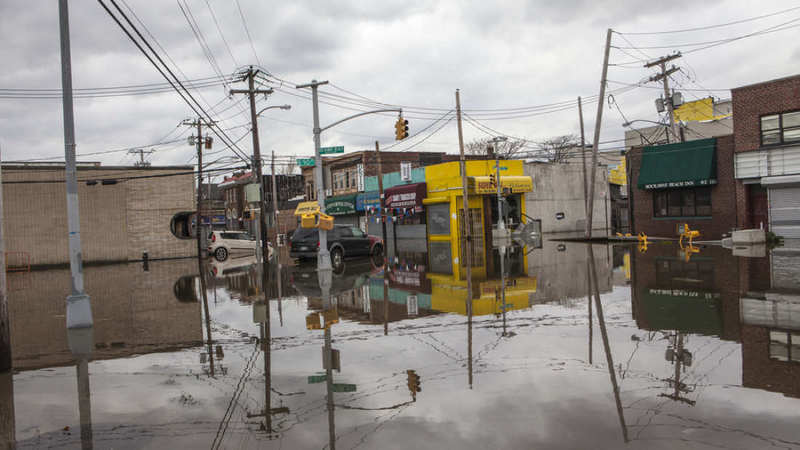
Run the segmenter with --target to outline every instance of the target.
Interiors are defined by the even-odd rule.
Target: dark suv
[[[346,256],[369,256],[382,253],[383,245],[381,238],[365,234],[358,226],[344,225],[334,225],[334,229],[327,232],[327,243],[333,265],[338,266]],[[290,256],[301,260],[305,259],[316,258],[319,247],[319,233],[317,229],[297,228],[291,238],[291,245]]]

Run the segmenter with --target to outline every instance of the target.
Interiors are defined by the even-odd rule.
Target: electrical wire
[[[614,33],[621,35],[656,35],[680,33],[688,32],[701,31],[729,26],[744,23],[778,15],[793,11],[800,9],[800,6],[786,9],[772,13],[720,24],[699,27],[673,30],[650,32],[620,32],[615,30]]]
[[[257,53],[251,36],[247,24],[245,17],[243,13],[240,5],[239,0],[235,0],[236,5],[248,40],[252,51],[258,65],[261,66],[261,63]]]
[[[231,59],[233,61],[235,68],[240,66],[232,52],[227,40],[224,35],[218,21],[215,13],[213,9],[209,0],[204,0],[210,12],[221,39],[223,42]]]

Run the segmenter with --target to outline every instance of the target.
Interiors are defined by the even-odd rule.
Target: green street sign
[[[344,151],[344,146],[336,146],[332,147],[321,147],[320,150],[320,154],[332,154],[343,153]]]
[[[313,158],[299,158],[296,160],[299,167],[314,167],[315,165],[315,159]]]
[[[326,378],[326,374],[322,374],[320,375],[312,375],[308,376],[308,384],[312,384],[325,382],[327,377]]]
[[[334,383],[332,387],[333,392],[342,393],[352,392],[356,392],[357,388],[358,387],[354,384]]]

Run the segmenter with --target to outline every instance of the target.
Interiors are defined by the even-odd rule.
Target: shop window
[[[426,206],[427,212],[429,234],[434,235],[450,235],[450,207],[449,203],[439,203]]]
[[[770,334],[769,355],[771,359],[782,361],[789,361],[800,362],[800,333],[794,332],[774,330],[770,330]]]
[[[794,111],[778,114],[767,115],[760,118],[761,140],[761,145],[766,146],[773,145],[777,145],[795,142],[800,142],[800,111]]]
[[[653,191],[653,213],[654,217],[686,217],[711,216],[711,187],[697,187],[691,188],[660,190]]]

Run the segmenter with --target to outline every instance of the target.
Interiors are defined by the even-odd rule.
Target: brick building
[[[721,239],[737,226],[737,205],[735,192],[736,188],[733,170],[734,146],[734,135],[719,137],[680,143],[632,148],[628,153],[626,164],[630,170],[630,201],[632,212],[632,228],[634,233],[644,232],[651,236],[676,237],[678,225],[688,223],[691,229],[700,231],[702,239]]]
[[[787,245],[800,246],[800,75],[788,77],[736,88],[732,90],[734,118],[735,168],[737,203],[737,222],[741,228],[754,228],[763,227],[785,237]]]
[[[196,209],[193,166],[140,167],[102,166],[98,163],[79,164],[77,172],[83,262],[121,262],[141,259],[145,249],[151,259],[184,257],[196,254],[195,244],[191,240],[178,239],[170,231],[173,217]],[[69,260],[66,206],[65,173],[63,164],[3,164],[3,223],[7,253],[29,255],[31,265],[67,264]]]

